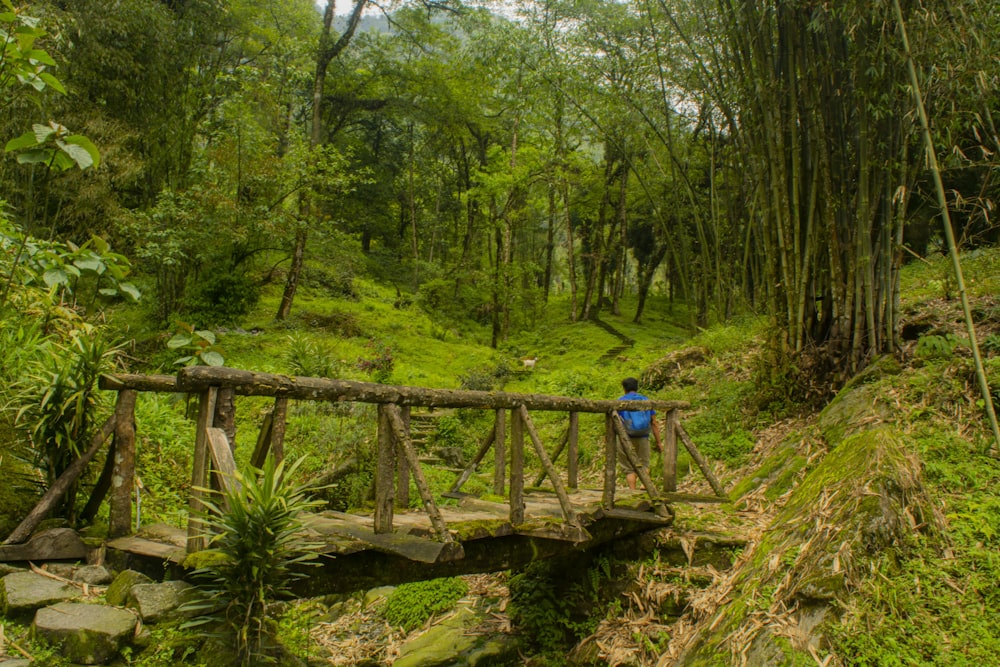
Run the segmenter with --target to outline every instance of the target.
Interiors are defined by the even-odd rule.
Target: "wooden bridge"
[[[374,513],[369,517],[329,511],[308,517],[307,528],[323,545],[330,577],[310,577],[309,590],[313,594],[423,578],[506,569],[573,549],[587,549],[615,538],[673,522],[672,502],[726,500],[722,487],[680,423],[680,410],[688,405],[677,401],[618,401],[496,392],[439,390],[317,378],[295,377],[197,365],[183,369],[177,376],[114,375],[101,378],[100,388],[118,392],[115,412],[94,436],[88,449],[63,475],[3,544],[23,543],[109,438],[111,442],[103,471],[87,506],[109,500],[108,552],[118,554],[126,566],[149,557],[168,567],[206,546],[205,528],[199,518],[208,489],[224,489],[233,483],[236,396],[267,396],[275,399],[261,426],[250,464],[260,467],[270,451],[279,460],[284,457],[284,435],[289,401],[362,402],[377,405],[377,452]],[[138,391],[191,393],[199,397],[187,530],[161,527],[142,536],[134,536],[132,493],[135,477],[135,404]],[[493,424],[474,458],[446,495],[459,501],[454,506],[440,507],[430,489],[408,429],[411,407],[480,409],[494,412]],[[655,408],[663,422],[663,487],[658,489],[637,457],[616,411]],[[578,489],[578,434],[580,413],[604,414],[603,489]],[[715,497],[676,494],[677,441],[681,441],[712,486]],[[530,416],[533,411],[561,411],[568,415],[564,434],[550,456]],[[493,450],[493,495],[507,502],[488,502],[463,494],[460,489]],[[619,456],[636,468],[644,490],[618,492],[616,485]],[[532,486],[526,488],[525,450],[529,442],[543,468]],[[422,511],[408,512],[411,477],[422,502]],[[564,450],[567,462],[563,471],[554,465]]]

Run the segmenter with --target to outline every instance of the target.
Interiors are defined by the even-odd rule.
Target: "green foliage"
[[[371,376],[374,381],[380,383],[388,383],[391,378],[395,360],[393,356],[392,348],[386,341],[372,338],[366,343],[367,357],[359,358],[357,362],[358,368]]]
[[[100,162],[99,152],[92,142],[83,135],[71,134],[67,128],[53,121],[46,124],[34,124],[31,131],[7,142],[4,152],[16,152],[18,164],[40,164],[50,170],[58,172],[77,167],[82,170],[99,166]]]
[[[217,555],[216,561],[196,571],[200,586],[208,595],[207,600],[191,602],[187,609],[202,612],[194,624],[214,623],[234,645],[237,662],[243,666],[274,662],[268,652],[276,630],[276,620],[272,617],[270,604],[288,595],[291,581],[306,576],[299,566],[315,563],[315,546],[303,537],[302,514],[318,506],[318,502],[310,499],[308,487],[289,482],[303,459],[297,461],[286,469],[284,463],[277,463],[269,456],[262,469],[248,474],[237,474],[234,480],[238,485],[225,493],[223,502],[208,502],[204,519],[211,539],[209,553]]]
[[[952,356],[956,348],[964,343],[960,338],[951,333],[943,335],[932,334],[919,336],[914,353],[918,358],[927,359],[946,359]]]
[[[457,577],[452,577],[403,584],[395,588],[386,600],[382,612],[387,622],[395,627],[400,627],[405,632],[409,632],[422,626],[433,616],[449,610],[468,592],[468,586],[465,581]]]
[[[94,427],[96,414],[103,403],[96,384],[100,376],[113,370],[119,349],[108,344],[99,330],[88,327],[75,333],[66,345],[53,343],[43,348],[44,355],[32,364],[26,375],[19,380],[15,394],[18,427],[29,436],[37,465],[45,472],[50,485],[81,452]]]
[[[545,653],[561,653],[577,641],[595,630],[599,621],[607,613],[601,585],[612,577],[613,561],[601,555],[588,565],[578,563],[573,566],[553,561],[535,561],[509,579],[509,586],[511,599],[509,608],[512,621]]]
[[[198,281],[185,298],[185,313],[200,326],[204,327],[236,324],[251,312],[260,299],[260,282],[244,273],[222,272],[212,272]]]
[[[220,366],[224,365],[224,357],[225,351],[218,345],[214,332],[207,330],[198,330],[192,325],[176,319],[175,324],[176,333],[167,341],[167,349],[180,351],[184,355],[174,361],[176,365],[186,366],[197,365]]]
[[[283,356],[287,369],[291,374],[308,377],[317,377],[336,378],[341,376],[342,363],[333,353],[328,345],[309,335],[298,333],[288,337]]]

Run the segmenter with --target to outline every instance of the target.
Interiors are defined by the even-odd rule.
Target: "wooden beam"
[[[208,442],[208,430],[211,426],[215,411],[217,388],[211,386],[201,394],[199,405],[199,415],[196,431],[195,451],[193,456],[191,489],[189,498],[187,551],[192,554],[205,548],[206,539],[204,524],[200,517],[204,510],[203,498],[206,492],[209,467]]]
[[[524,426],[519,409],[511,410],[510,477],[510,492],[509,499],[511,524],[516,527],[524,523],[525,517],[524,486]]]
[[[480,463],[493,444],[496,436],[495,427],[488,432],[472,461],[462,473],[449,490],[448,494],[457,494],[463,486],[474,473]]]
[[[569,430],[567,430],[561,438],[559,443],[554,450],[552,454],[549,458],[553,464],[555,463],[565,447],[569,438]],[[541,485],[545,479],[549,474],[547,470],[543,470],[534,481],[533,486],[537,487]]]
[[[395,491],[395,503],[396,507],[404,510],[409,507],[410,483],[410,474],[409,467],[404,457],[396,456],[396,471],[397,477]],[[400,409],[400,413],[403,423],[407,439],[410,439],[410,406],[405,406]]]
[[[675,492],[677,485],[677,429],[679,422],[677,410],[668,410],[665,416],[665,425],[663,433],[662,454],[663,488],[665,493]]]
[[[573,508],[557,471],[546,453],[528,412],[527,408],[520,406],[520,416],[537,454],[549,476],[559,500],[563,516],[567,523],[575,527],[579,527],[579,521]]]
[[[678,423],[676,426],[676,431],[690,454],[697,464],[708,481],[716,495],[721,498],[728,498],[723,487],[712,471],[708,463],[697,448],[683,427]]]
[[[239,491],[241,485],[236,476],[236,466],[231,446],[226,433],[222,428],[210,427],[208,431],[208,441],[210,456],[221,489],[225,493]],[[228,508],[228,503],[224,497],[223,502],[224,507]]]
[[[377,452],[375,484],[374,532],[378,534],[391,533],[393,529],[393,507],[395,494],[394,489],[396,474],[396,446],[393,435],[393,429],[388,412],[389,405],[379,405],[377,409]]]
[[[501,496],[505,495],[506,475],[506,459],[507,455],[506,440],[506,412],[503,408],[495,410],[494,433],[494,474],[493,491],[494,495]]]
[[[116,414],[112,414],[97,433],[92,436],[88,450],[80,457],[73,461],[45,493],[36,505],[4,541],[3,545],[18,544],[25,542],[41,522],[55,506],[66,491],[80,476],[86,465],[90,462],[114,431],[116,426]]]
[[[569,487],[575,489],[578,487],[578,459],[579,413],[575,412],[569,412],[568,440],[567,465],[567,482]]]
[[[237,395],[283,396],[301,400],[351,401],[435,407],[467,407],[485,409],[518,409],[522,404],[530,410],[573,411],[605,414],[615,409],[628,410],[652,409],[663,410],[687,407],[687,402],[654,400],[642,401],[592,400],[583,398],[482,391],[432,389],[322,378],[294,377],[221,367],[192,366],[181,369],[177,377],[177,385],[182,391],[197,392],[211,386],[230,386]],[[123,378],[130,376],[120,376],[120,384],[128,384]]]
[[[622,452],[624,453],[629,464],[636,472],[652,502],[656,513],[661,516],[673,518],[674,514],[672,509],[663,501],[651,479],[648,468],[640,461],[638,454],[633,446],[622,421],[615,412],[612,422],[618,437]]]
[[[136,390],[119,390],[115,411],[116,421],[114,436],[114,469],[112,474],[109,505],[109,537],[119,537],[132,533],[132,498],[135,476],[135,418],[134,413],[137,394]]]
[[[99,378],[98,385],[100,389],[112,391],[132,390],[140,392],[167,392],[188,393],[177,386],[177,377],[173,375],[105,374]]]
[[[604,441],[605,447],[603,499],[602,504],[604,508],[609,510],[614,509],[617,471],[617,455],[616,434],[613,421],[618,418],[609,413],[605,416],[605,434]]]
[[[390,405],[385,406],[385,411],[393,430],[396,440],[396,444],[401,450],[410,466],[415,482],[432,525],[442,542],[449,543],[454,541],[442,517],[421,469],[418,458],[408,435],[398,406]]]
[[[271,443],[273,419],[273,410],[264,415],[256,444],[251,456],[250,463],[255,468],[262,468],[265,462]]]
[[[284,459],[284,437],[286,429],[286,421],[288,398],[280,396],[275,399],[273,411],[273,417],[271,439],[271,449],[276,463],[281,463]]]

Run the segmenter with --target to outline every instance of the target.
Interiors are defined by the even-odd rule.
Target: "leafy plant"
[[[951,357],[957,347],[964,342],[954,334],[949,333],[944,335],[938,335],[934,334],[919,336],[914,353],[917,357],[925,359],[946,359]]]
[[[67,345],[52,344],[43,348],[44,356],[36,362],[34,369],[19,381],[16,396],[18,426],[28,434],[36,457],[36,463],[45,471],[48,482],[52,483],[80,452],[80,447],[89,437],[101,400],[97,390],[97,380],[103,374],[113,370],[119,348],[112,346],[93,327],[86,327],[74,333]]]
[[[313,338],[303,334],[296,334],[289,337],[283,353],[283,357],[289,372],[295,375],[310,377],[337,377],[340,373],[340,361],[335,359],[328,349]]]
[[[359,358],[357,364],[359,369],[371,375],[374,382],[385,383],[390,380],[395,363],[391,346],[380,340],[370,339],[366,344],[365,348],[369,350],[370,356],[366,358]]]
[[[404,632],[409,632],[422,626],[429,618],[452,608],[468,591],[468,586],[464,580],[455,577],[401,584],[391,593],[384,604],[383,615],[391,625],[402,628]]]
[[[209,552],[199,554],[199,558],[206,558],[211,562],[194,573],[208,598],[186,604],[186,609],[203,613],[189,625],[215,624],[216,631],[208,633],[232,640],[236,653],[236,660],[241,666],[275,662],[270,654],[277,623],[271,612],[272,602],[290,596],[290,582],[306,576],[299,566],[316,564],[316,545],[303,536],[302,514],[322,504],[310,498],[310,487],[289,482],[304,459],[299,459],[286,469],[284,462],[276,463],[270,455],[262,468],[247,474],[236,473],[234,486],[224,494],[224,502],[208,502],[204,520],[211,539]]]
[[[175,321],[176,333],[167,343],[167,347],[172,350],[179,350],[186,354],[173,362],[177,365],[188,366],[197,365],[220,366],[224,365],[224,350],[218,345],[214,332],[207,330],[197,330],[194,326],[182,321]]]

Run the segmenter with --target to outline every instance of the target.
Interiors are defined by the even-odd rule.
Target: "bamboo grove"
[[[706,326],[749,311],[771,317],[772,381],[791,373],[806,391],[825,396],[873,357],[899,346],[899,270],[903,263],[940,250],[940,230],[891,2],[794,0],[634,0],[627,2],[528,0],[481,8],[450,2],[408,2],[389,10],[362,0],[343,7],[302,0],[121,0],[115,3],[42,1],[10,4],[8,48],[0,65],[0,128],[6,141],[54,118],[90,138],[101,151],[101,166],[81,172],[18,156],[17,144],[0,161],[4,224],[41,239],[84,242],[95,233],[129,258],[143,277],[153,319],[165,324],[173,314],[207,327],[232,321],[267,281],[282,281],[285,297],[276,318],[294,316],[295,288],[301,279],[350,295],[352,275],[368,273],[444,318],[479,320],[496,346],[559,295],[573,320],[621,312],[624,295],[634,296],[636,322],[650,305],[689,308],[691,326]],[[997,241],[990,216],[994,194],[1000,30],[989,3],[979,0],[902,2],[959,240],[965,248]],[[16,85],[11,47],[18,22],[45,27],[44,44],[67,92]]]

